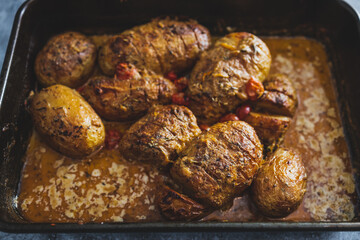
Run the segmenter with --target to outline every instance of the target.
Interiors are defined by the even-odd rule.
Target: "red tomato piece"
[[[236,114],[240,120],[244,120],[247,116],[250,113],[251,109],[250,105],[246,104],[241,106],[236,109]]]
[[[246,93],[248,97],[249,100],[254,101],[260,98],[262,95],[264,91],[264,88],[261,82],[253,78],[249,78],[251,79],[246,83]]]
[[[180,93],[176,93],[172,95],[172,103],[179,105],[181,105],[188,106],[190,101],[189,102],[189,98],[182,92],[178,92]]]
[[[231,113],[229,114],[228,114],[222,117],[219,121],[220,122],[235,121],[239,121],[239,119],[235,114]]]
[[[178,75],[173,72],[175,71],[171,71],[164,76],[164,77],[172,81],[175,81],[178,77],[176,76]]]
[[[121,139],[121,136],[119,132],[111,129],[106,131],[105,140],[105,147],[108,149],[114,149],[118,144]]]
[[[181,78],[174,80],[174,83],[176,87],[179,92],[183,91],[187,88],[188,84],[188,78],[184,77],[181,77]]]
[[[129,64],[125,63],[119,63],[116,67],[116,71],[115,75],[117,79],[122,80],[124,80],[132,78],[136,72],[136,69],[130,66]]]
[[[205,124],[201,124],[200,126],[199,124],[199,128],[203,131],[205,131],[209,129],[210,127],[210,126]]]

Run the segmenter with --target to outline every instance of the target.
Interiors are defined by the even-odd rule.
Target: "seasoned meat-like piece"
[[[255,129],[257,134],[261,140],[263,144],[267,147],[269,151],[273,151],[282,141],[283,137],[289,126],[291,121],[291,118],[283,116],[276,115],[272,115],[260,113],[250,112],[244,120],[251,125]]]
[[[172,177],[178,184],[183,186],[185,192],[191,197],[208,206],[219,208],[231,203],[234,197],[239,196],[243,190],[247,188],[251,183],[254,176],[257,172],[262,161],[262,153],[263,149],[260,141],[256,134],[255,130],[248,124],[242,121],[231,121],[223,123],[219,123],[204,132],[188,144],[186,148],[181,152],[180,156],[176,161],[170,171]]]
[[[289,78],[282,74],[271,74],[263,83],[265,90],[261,98],[256,102],[256,108],[270,113],[288,116],[291,117],[293,116],[296,110],[297,104],[297,100],[296,91]]]
[[[206,214],[206,208],[202,205],[193,200],[185,195],[178,192],[172,189],[165,185],[162,185],[156,195],[156,199],[157,205],[160,211],[166,218],[170,220],[185,221],[189,221],[198,219],[202,217]]]
[[[265,43],[255,36],[249,33],[239,32],[229,34],[216,42],[214,47],[207,51],[202,53],[191,74],[188,89],[188,94],[191,99],[190,108],[201,123],[210,124],[217,122],[221,116],[228,112],[233,111],[241,103],[248,99],[253,100],[251,97],[257,97],[252,94],[258,90],[260,96],[263,90],[261,83],[265,78],[269,72],[271,61],[271,57],[270,52]]]
[[[197,125],[195,116],[193,114],[189,109],[183,106],[173,105],[166,106],[156,106],[146,115],[137,122],[133,124],[123,137],[119,145],[120,150],[126,159],[131,160],[135,160],[147,162],[152,162],[158,165],[165,166],[175,160],[186,144],[194,137],[201,133],[201,131]]]
[[[108,75],[114,74],[117,63],[129,63],[133,64],[138,68],[151,70],[159,74],[165,74],[171,71],[177,73],[182,72],[191,68],[197,59],[200,52],[208,48],[211,42],[209,31],[203,26],[192,20],[183,22],[167,19],[156,19],[144,25],[138,26],[126,31],[119,35],[113,36],[101,49],[99,55],[99,64],[103,72]]]
[[[100,118],[86,101],[74,90],[62,85],[55,85],[45,88],[31,98],[29,109],[32,116],[35,128],[39,132],[41,136],[45,138],[47,143],[63,154],[71,157],[80,158],[85,157],[96,151],[103,146],[105,138],[105,128]]]
[[[96,56],[96,47],[92,42],[92,41],[82,34],[74,32],[67,32],[51,38],[37,56],[35,62],[35,71],[37,78],[43,86],[48,86],[56,84],[61,84],[73,88],[80,86],[85,82],[91,73],[95,64]]]
[[[307,177],[304,165],[299,156],[294,153],[290,150],[279,148],[276,152],[269,156],[259,171],[251,187],[251,196],[259,210],[265,215],[271,217],[285,217],[296,209],[300,204],[306,191],[306,183]]]
[[[125,69],[122,70],[122,75],[112,77],[100,76],[92,77],[80,92],[100,116],[108,120],[119,121],[126,121],[136,119],[142,116],[155,104],[167,104],[171,103],[171,97],[176,91],[175,85],[169,80],[145,70],[138,71],[133,65],[124,65]]]

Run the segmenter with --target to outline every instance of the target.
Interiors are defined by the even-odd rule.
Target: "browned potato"
[[[272,115],[260,113],[250,112],[244,120],[251,125],[255,129],[257,134],[261,140],[263,144],[267,147],[269,151],[273,151],[282,141],[285,134],[291,122],[291,118],[283,116],[276,115]]]
[[[185,146],[194,137],[201,133],[201,131],[196,122],[196,119],[192,112],[184,106],[172,105],[167,106],[157,106],[148,112],[149,113],[132,125],[124,135],[119,145],[120,150],[126,159],[131,160],[135,160],[154,163],[159,166],[165,166],[174,161]]]
[[[205,131],[188,144],[186,148],[181,152],[180,156],[176,161],[170,171],[174,181],[183,187],[186,194],[206,206],[217,208],[225,207],[232,203],[233,198],[240,195],[251,183],[260,166],[263,156],[263,147],[253,128],[245,122],[241,121],[227,121],[229,122],[215,124],[210,129]]]
[[[209,31],[203,26],[192,20],[183,22],[167,19],[162,20],[157,18],[149,23],[139,26],[137,26],[118,35],[111,37],[101,49],[99,53],[99,64],[104,74],[111,75],[115,73],[116,65],[120,63],[130,63],[141,69],[145,69],[153,71],[158,74],[165,74],[171,71],[177,73],[185,71],[191,68],[197,59],[200,52],[208,48],[211,42]]]
[[[136,119],[142,116],[155,104],[167,104],[171,103],[171,97],[176,91],[175,85],[169,80],[145,70],[138,70],[132,65],[124,65],[127,69],[123,69],[123,79],[116,77],[97,76],[91,78],[80,92],[81,94],[90,104],[100,116],[108,120],[119,121],[127,121]]]
[[[271,74],[263,83],[265,90],[263,94],[256,104],[256,108],[260,110],[265,111],[269,113],[277,114],[292,117],[296,110],[297,104],[297,100],[296,91],[289,78],[282,74]]]
[[[31,99],[30,110],[36,130],[44,137],[51,146],[63,154],[71,157],[80,158],[88,155],[99,149],[103,145],[105,138],[105,130],[102,122],[100,118],[86,101],[74,90],[62,85],[54,85],[43,89]]]
[[[285,217],[296,209],[300,204],[306,191],[306,183],[307,177],[304,165],[299,156],[290,150],[281,148],[279,148],[276,152],[269,156],[261,168],[251,187],[251,196],[259,210],[265,215],[271,217]]]
[[[35,71],[38,81],[44,86],[48,86],[56,84],[61,84],[73,88],[80,86],[85,82],[91,73],[95,64],[96,56],[96,46],[85,35],[75,32],[67,32],[62,34],[55,36],[49,40],[42,50],[38,54],[35,61]]]
[[[165,185],[162,185],[159,189],[156,195],[156,199],[157,205],[160,211],[166,218],[170,220],[185,221],[189,221],[198,219],[202,217],[206,214],[206,208],[200,204],[183,194],[179,193]]]
[[[202,53],[199,60],[196,64],[191,73],[188,89],[188,94],[191,99],[190,108],[198,118],[199,122],[207,124],[212,124],[218,121],[220,117],[229,112],[234,111],[239,104],[249,99],[256,100],[252,94],[258,91],[259,98],[264,90],[261,83],[265,78],[269,72],[271,61],[270,51],[264,42],[259,38],[249,33],[241,32],[235,32],[227,35],[216,42],[214,47]]]

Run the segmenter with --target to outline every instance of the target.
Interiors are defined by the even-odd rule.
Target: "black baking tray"
[[[249,31],[261,36],[304,36],[316,39],[325,45],[331,61],[338,104],[354,171],[358,196],[360,179],[356,172],[360,170],[360,113],[359,109],[360,83],[360,26],[359,15],[346,2],[338,0],[281,0],[277,1],[257,0],[220,0],[216,1],[206,0],[95,0],[31,0],[24,3],[18,11],[14,23],[0,79],[0,230],[11,232],[75,232],[94,231],[99,232],[122,231],[194,231],[283,230],[360,230],[359,203],[357,203],[355,220],[351,222],[263,222],[228,223],[213,222],[191,223],[149,223],[59,224],[49,224],[28,223],[21,218],[14,204],[23,163],[22,159],[24,155],[32,128],[31,119],[25,110],[24,103],[30,91],[36,87],[33,65],[36,54],[50,36],[68,30],[77,30],[87,34],[114,33],[148,21],[157,16],[184,16],[196,19],[202,24],[209,28],[213,35],[222,35],[226,33],[226,26],[231,26],[240,31]]]

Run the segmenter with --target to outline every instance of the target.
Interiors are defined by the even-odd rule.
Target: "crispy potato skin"
[[[127,121],[137,119],[144,115],[154,104],[167,104],[171,103],[171,97],[176,91],[176,87],[170,80],[166,79],[159,75],[152,74],[145,70],[138,72],[130,79],[120,80],[115,77],[97,76],[91,78],[87,83],[81,92],[81,94],[90,104],[101,117],[108,120],[117,121]]]
[[[62,85],[54,85],[43,89],[31,99],[30,110],[36,130],[46,139],[51,146],[63,154],[75,158],[82,158],[92,153],[102,147],[105,139],[105,131],[104,126],[100,118],[86,101],[74,90]]]
[[[198,203],[185,195],[178,192],[172,189],[165,185],[162,185],[159,189],[158,193],[156,195],[156,202],[158,207],[161,212],[167,219],[175,221],[189,221],[198,219],[206,215],[206,209],[203,205]]]
[[[287,149],[279,148],[276,152],[269,156],[261,168],[251,187],[251,196],[259,210],[266,216],[277,218],[286,216],[295,210],[300,204],[306,191],[306,185],[307,177],[305,168],[299,156],[290,150]]]
[[[35,61],[35,71],[37,78],[43,86],[50,86],[56,84],[61,84],[73,88],[75,88],[83,84],[87,79],[94,68],[97,52],[96,46],[85,35],[75,32],[67,32],[62,34],[55,36],[49,40],[42,50],[38,54]]]
[[[184,187],[184,192],[206,206],[210,206],[216,208],[220,208],[228,204],[245,189],[250,185],[261,164],[263,156],[262,153],[263,149],[259,139],[256,134],[254,129],[247,123],[240,121],[228,121],[230,122],[220,123],[212,126],[209,130],[205,131],[191,142],[181,153],[180,157],[176,161],[170,171],[171,175],[176,183]]]
[[[192,112],[187,108],[183,106],[173,105],[168,105],[166,106],[157,106],[150,110],[149,113],[132,125],[128,131],[124,135],[119,145],[120,150],[126,159],[131,160],[136,160],[146,162],[151,162],[159,166],[165,166],[174,161],[185,146],[191,139],[201,133],[201,131],[196,122],[196,119]]]
[[[293,116],[296,110],[297,106],[297,100],[296,91],[290,79],[286,76],[282,74],[271,74],[263,83],[265,90],[261,98],[257,101],[256,106],[257,109],[265,111],[269,113],[277,114],[286,116],[291,117]]]
[[[257,134],[261,140],[263,144],[271,150],[276,148],[282,141],[285,134],[291,122],[291,118],[283,116],[276,115],[272,115],[263,113],[250,112],[244,120],[251,125],[255,129]]]
[[[264,42],[257,37],[249,33],[241,32],[235,32],[227,35],[216,42],[214,47],[202,53],[199,60],[196,64],[191,73],[188,89],[188,94],[191,99],[190,108],[198,118],[199,122],[207,124],[212,124],[218,121],[220,117],[226,113],[234,110],[241,103],[248,99],[246,92],[246,83],[252,78],[262,82],[268,74],[270,69],[271,59],[270,51]]]
[[[206,49],[210,46],[211,40],[210,35],[208,30],[193,20],[185,21],[186,22],[172,20],[168,19],[156,19],[146,24],[135,27],[111,38],[108,41],[101,49],[99,53],[99,64],[104,74],[109,75],[114,75],[115,68],[118,63],[130,63],[141,69],[147,69],[159,74],[165,74],[171,71],[178,73],[185,71],[191,68],[197,59],[200,52]]]

